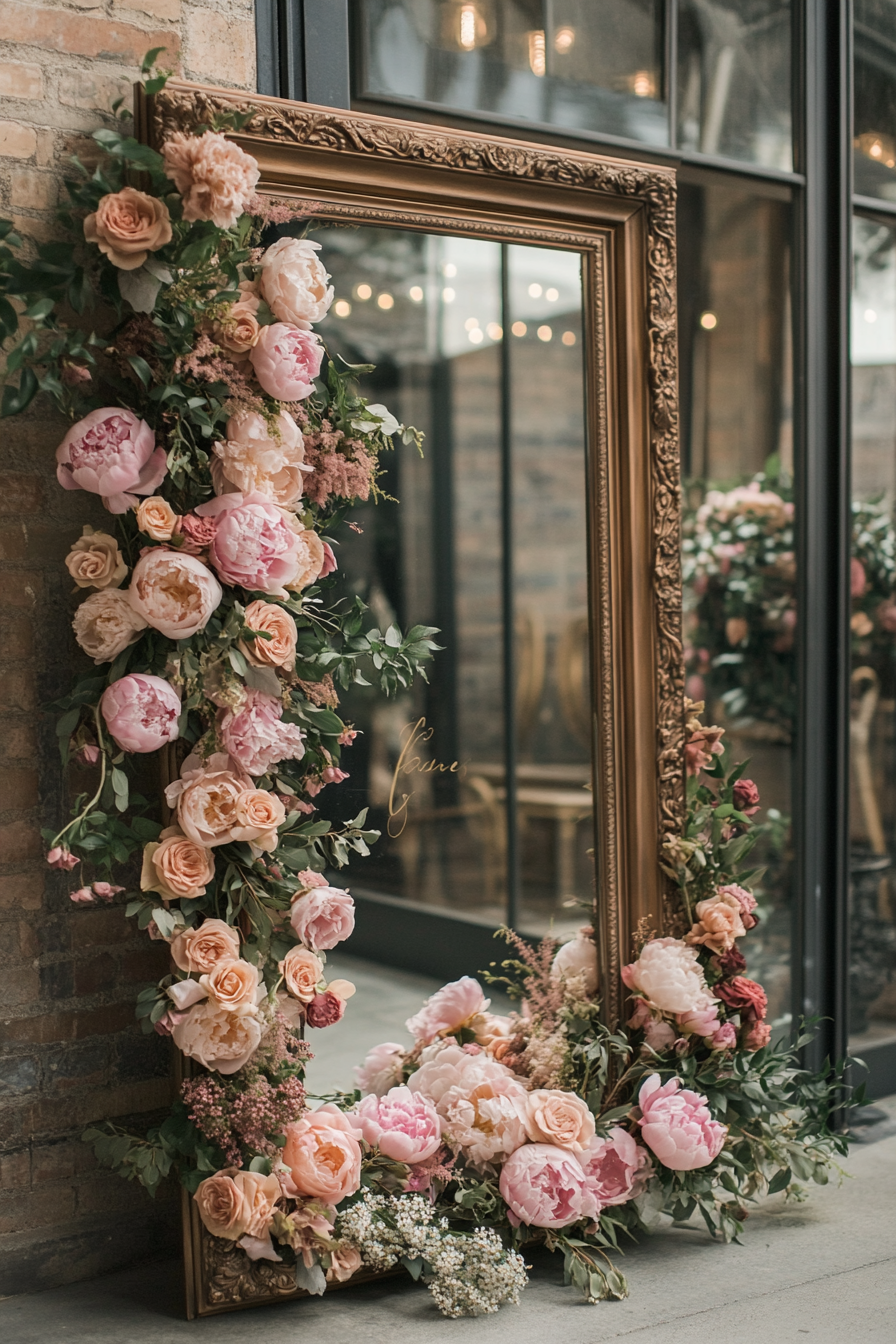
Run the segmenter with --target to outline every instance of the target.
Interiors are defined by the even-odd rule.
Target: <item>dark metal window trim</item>
[[[349,0],[255,0],[256,52],[257,86],[260,93],[333,107],[346,108],[350,107]]]

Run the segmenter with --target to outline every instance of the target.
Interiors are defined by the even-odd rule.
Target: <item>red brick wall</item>
[[[172,1193],[153,1202],[138,1187],[95,1167],[91,1151],[78,1138],[85,1124],[111,1117],[144,1129],[171,1096],[167,1043],[136,1029],[132,1004],[139,985],[165,972],[165,951],[137,935],[120,908],[74,908],[67,896],[73,882],[46,869],[39,828],[56,824],[67,806],[52,721],[40,708],[66,689],[79,656],[69,627],[75,602],[62,560],[85,520],[99,525],[102,509],[84,493],[62,491],[55,482],[54,452],[65,428],[40,398],[26,417],[0,427],[0,1295],[79,1279],[177,1246],[177,1202]],[[85,0],[79,4],[0,1],[0,210],[31,240],[53,237],[53,210],[68,154],[85,151],[111,100],[129,89],[143,54],[154,46],[168,48],[160,62],[202,82],[254,88],[254,30],[251,0],[123,0]]]

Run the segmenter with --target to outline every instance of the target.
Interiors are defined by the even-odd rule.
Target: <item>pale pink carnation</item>
[[[219,712],[218,728],[222,742],[233,759],[248,773],[255,776],[264,775],[272,766],[285,759],[300,760],[304,754],[304,736],[299,727],[282,720],[283,704],[274,697],[253,689],[248,689],[238,708]]]
[[[217,524],[215,518],[200,518],[194,513],[189,513],[179,518],[175,531],[175,536],[180,535],[183,539],[182,549],[189,553],[197,553],[208,548],[214,539],[217,528]]]
[[[441,1127],[439,1117],[433,1105],[421,1094],[412,1092],[405,1086],[394,1086],[382,1097],[371,1095],[364,1098],[356,1109],[364,1141],[395,1161],[410,1164],[425,1161],[433,1156],[441,1145]]]
[[[250,352],[249,357],[259,383],[263,390],[278,401],[295,403],[305,399],[314,392],[314,380],[319,373],[323,356],[323,349],[315,333],[282,323],[275,323],[261,328],[257,342]]]
[[[727,1133],[727,1127],[712,1119],[705,1096],[682,1087],[679,1077],[673,1077],[663,1086],[659,1074],[652,1074],[641,1085],[637,1101],[643,1115],[639,1122],[643,1140],[661,1162],[670,1170],[683,1171],[699,1169],[709,1165],[721,1152]]]
[[[199,137],[178,132],[172,133],[162,147],[166,175],[173,180],[183,199],[183,217],[185,221],[210,220],[222,229],[231,228],[245,211],[260,175],[257,161],[218,132],[207,131]]]
[[[215,535],[209,546],[210,559],[220,578],[226,583],[286,598],[286,586],[294,582],[298,573],[301,542],[286,513],[259,491],[246,495],[238,493],[224,495],[210,501],[196,510],[199,516],[215,518],[217,525]]]
[[[574,1155],[553,1145],[538,1143],[520,1147],[508,1158],[502,1169],[499,1184],[501,1194],[508,1206],[511,1222],[542,1228],[557,1229],[569,1226],[583,1219],[595,1219],[600,1211],[600,1205],[588,1183],[581,1165]]]
[[[353,931],[355,922],[354,903],[351,897],[346,891],[325,886],[316,886],[293,900],[290,921],[297,938],[306,946],[315,951],[329,950],[347,939]]]
[[[151,495],[167,473],[167,458],[164,448],[155,446],[155,435],[150,426],[126,408],[106,407],[91,412],[69,430],[56,452],[57,479],[64,488],[70,490],[82,489],[100,495],[106,508],[112,513],[121,514],[138,503],[137,495]]]
[[[402,1078],[404,1049],[401,1045],[391,1042],[387,1042],[374,1047],[366,1056],[362,1065],[354,1067],[355,1077],[357,1085],[362,1094],[382,1097],[391,1089],[400,1084]]]
[[[181,712],[180,700],[174,688],[162,678],[148,674],[132,673],[114,682],[104,691],[100,701],[100,708],[109,732],[120,747],[127,752],[147,753],[154,751],[178,738],[178,719]]]
[[[407,1029],[418,1041],[429,1042],[439,1035],[457,1030],[472,1017],[487,1010],[490,1001],[486,1000],[479,982],[469,977],[463,977],[444,986],[430,997],[417,1014],[406,1022]]]
[[[639,1174],[650,1165],[650,1158],[646,1150],[625,1130],[617,1126],[612,1128],[606,1136],[594,1137],[580,1159],[589,1185],[601,1207],[606,1207],[623,1204],[633,1197]]]

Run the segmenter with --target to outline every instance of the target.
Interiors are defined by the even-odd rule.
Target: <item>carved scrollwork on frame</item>
[[[201,1259],[205,1304],[206,1309],[220,1310],[257,1302],[295,1296],[297,1292],[295,1270],[292,1266],[268,1261],[253,1261],[233,1242],[212,1236],[203,1228],[201,1234]]]

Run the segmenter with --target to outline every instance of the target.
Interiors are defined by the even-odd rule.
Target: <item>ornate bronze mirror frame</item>
[[[174,131],[188,131],[226,111],[252,114],[234,139],[257,159],[261,172],[258,190],[279,197],[314,201],[314,218],[568,250],[582,255],[584,277],[593,769],[596,852],[595,926],[600,958],[603,1009],[608,1022],[618,1021],[622,1004],[620,973],[640,919],[659,931],[672,924],[658,862],[659,837],[679,830],[683,803],[682,750],[683,745],[675,278],[675,178],[671,169],[574,151],[173,82],[152,100],[138,102],[138,132],[155,146]],[[275,1264],[251,1264],[242,1252],[203,1234],[194,1211],[185,1215],[189,1315],[202,1315],[297,1293]]]

